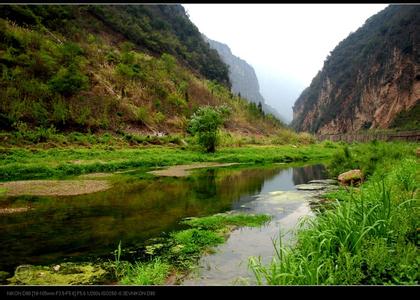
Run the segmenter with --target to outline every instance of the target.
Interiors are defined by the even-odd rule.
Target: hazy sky
[[[309,85],[312,79],[321,68],[326,57],[340,41],[363,25],[366,19],[385,8],[389,4],[182,4],[186,9],[191,21],[209,38],[227,44],[230,48],[233,54],[245,60],[255,68],[260,85],[260,90],[267,103],[273,106],[290,121],[292,113],[291,107],[302,90]]]

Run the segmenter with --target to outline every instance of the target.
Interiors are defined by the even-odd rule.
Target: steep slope
[[[210,47],[217,51],[224,63],[226,63],[229,67],[229,78],[232,84],[232,91],[236,94],[240,94],[244,98],[253,103],[257,104],[261,103],[262,109],[265,113],[271,114],[282,121],[282,118],[278,112],[272,107],[265,103],[265,100],[260,93],[260,87],[254,68],[244,60],[232,54],[231,50],[227,45],[220,42],[209,39],[203,35],[204,39],[209,43]]]
[[[63,131],[110,131],[116,133],[156,134],[161,133],[185,133],[188,119],[200,105],[224,105],[231,108],[232,114],[226,124],[227,130],[251,133],[274,133],[279,127],[278,123],[259,114],[249,105],[231,94],[227,67],[221,60],[216,51],[210,48],[197,29],[189,20],[181,5],[131,5],[127,6],[2,6],[0,10],[0,66],[2,73],[0,80],[0,129],[24,131],[30,128],[46,129],[51,127]]]
[[[389,128],[395,126],[394,120],[401,114],[419,119],[418,115],[410,113],[420,101],[420,55],[419,51],[420,39],[420,6],[414,5],[390,5],[385,9],[367,20],[364,25],[341,42],[331,53],[324,63],[323,69],[313,79],[310,86],[303,91],[293,107],[294,117],[292,125],[296,130],[323,133],[344,133],[366,129],[381,128]]]

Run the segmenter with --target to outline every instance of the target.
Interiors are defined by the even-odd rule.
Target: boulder
[[[338,181],[343,185],[359,185],[363,180],[363,175],[360,169],[354,169],[341,174],[338,177]]]

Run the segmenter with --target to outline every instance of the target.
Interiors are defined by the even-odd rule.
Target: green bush
[[[68,109],[66,103],[62,100],[64,99],[59,99],[53,102],[53,107],[52,118],[54,122],[54,123],[63,125],[65,124],[68,117]]]
[[[222,113],[218,110],[214,108],[209,106],[205,106],[198,109],[191,118],[189,124],[189,132],[193,134],[198,136],[198,141],[201,146],[208,152],[215,152],[218,141],[219,135],[219,128],[224,122],[224,117]]]
[[[66,96],[69,96],[87,88],[89,80],[88,77],[81,73],[75,65],[70,65],[69,68],[62,67],[58,72],[49,82],[51,89]]]

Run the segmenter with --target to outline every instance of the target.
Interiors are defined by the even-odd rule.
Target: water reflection
[[[304,184],[312,180],[323,179],[327,177],[327,173],[325,167],[322,165],[317,164],[319,165],[311,165],[298,168],[293,168],[293,183],[296,185],[300,184]]]
[[[121,239],[123,247],[138,247],[148,239],[179,228],[179,221],[185,217],[209,215],[234,209],[253,199],[255,195],[275,190],[283,190],[294,189],[294,185],[304,183],[300,180],[320,179],[320,166],[297,168],[286,168],[279,165],[269,167],[243,167],[210,169],[198,172],[193,176],[182,178],[156,178],[149,180],[141,179],[135,180],[131,177],[126,183],[120,184],[109,190],[88,195],[60,197],[24,197],[10,198],[3,201],[3,205],[12,205],[29,204],[34,208],[24,213],[5,215],[0,219],[1,242],[0,251],[0,270],[11,270],[20,264],[51,264],[67,259],[75,260],[90,257],[112,257],[111,253]]]

